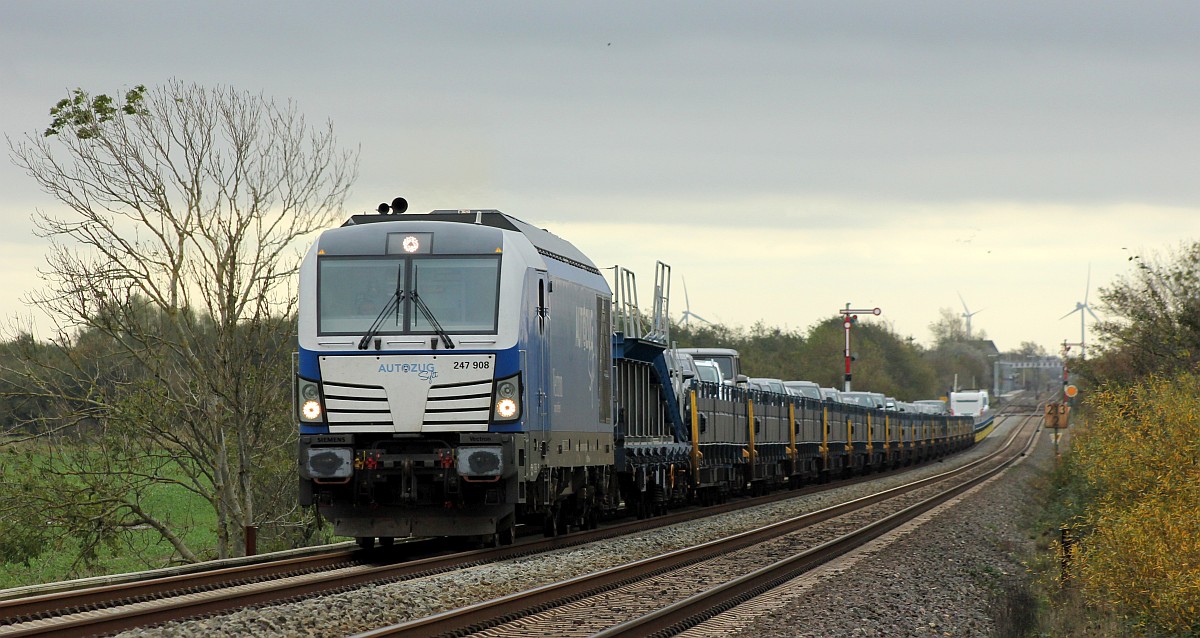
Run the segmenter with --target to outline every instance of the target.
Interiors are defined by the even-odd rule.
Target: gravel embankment
[[[1032,622],[1032,601],[1025,596],[1026,570],[1021,560],[1033,554],[1036,540],[1030,537],[1027,522],[1036,514],[1035,483],[1051,472],[1055,455],[1048,431],[1040,431],[1035,449],[1019,464],[951,504],[934,510],[901,530],[900,538],[882,538],[855,555],[844,557],[809,575],[746,605],[755,609],[732,612],[693,629],[687,636],[713,635],[768,638],[903,637],[953,636],[958,637],[990,637],[1014,635],[1011,628]]]
[[[871,561],[864,561],[838,579],[821,581],[785,607],[774,607],[745,630],[747,636],[868,636],[989,635],[990,622],[986,610],[992,597],[989,590],[1024,572],[1007,550],[1029,542],[1014,527],[1026,498],[1027,481],[1044,463],[1027,461],[964,500],[963,504],[925,524]],[[344,636],[458,607],[687,546],[821,508],[916,478],[939,473],[993,450],[1010,431],[1008,426],[999,428],[986,442],[956,457],[917,468],[905,475],[683,524],[644,534],[392,584],[366,587],[353,592],[237,612],[209,619],[179,623],[119,634],[126,638],[193,636]],[[1032,458],[1040,458],[1050,446],[1043,441]],[[727,628],[714,635],[728,635]]]

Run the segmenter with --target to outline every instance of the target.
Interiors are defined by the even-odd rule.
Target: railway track
[[[510,547],[460,552],[442,552],[414,559],[406,556],[400,546],[365,554],[361,551],[339,550],[317,555],[146,578],[129,577],[118,582],[74,589],[55,588],[48,592],[0,601],[0,638],[32,636],[66,636],[107,633],[253,606],[342,591],[369,583],[389,583],[588,543],[808,494],[812,494],[877,478],[883,474],[740,500],[703,508],[690,508],[645,520],[624,522],[550,539],[522,539]]]
[[[454,553],[445,552],[414,559],[396,550],[369,554],[341,550],[318,555],[145,579],[0,601],[0,636],[70,636],[113,632],[175,620],[214,614],[236,609],[349,590],[370,583],[388,583],[554,550],[647,530],[871,480],[896,472],[887,472],[831,484],[769,494],[755,498],[739,499],[717,506],[685,509],[650,519],[626,522],[550,539],[523,539],[514,546]]]
[[[1035,415],[1026,415],[1001,450],[965,466],[846,503],[706,543],[423,618],[362,633],[355,637],[466,635],[491,636],[628,636],[673,635],[889,532],[993,476],[1021,456],[1033,440],[1037,427]]]
[[[336,550],[331,552],[160,577],[136,578],[103,585],[58,591],[0,601],[0,636],[62,636],[113,632],[190,615],[199,615],[276,599],[282,587],[296,596],[305,592],[304,583],[334,578],[362,568],[352,551]]]

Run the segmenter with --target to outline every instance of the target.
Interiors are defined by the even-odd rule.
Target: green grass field
[[[78,560],[80,544],[73,538],[56,538],[40,556],[25,563],[4,563],[0,571],[0,589],[101,575],[107,575],[158,568],[177,564],[178,557],[174,547],[163,539],[155,529],[147,528],[128,530],[115,544],[101,548],[94,561],[87,565]],[[216,514],[205,499],[176,485],[160,485],[152,488],[142,505],[166,522],[202,558],[215,558],[216,538],[215,534]]]

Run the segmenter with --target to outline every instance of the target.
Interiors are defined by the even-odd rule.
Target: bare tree
[[[965,326],[962,315],[949,308],[941,307],[939,311],[939,319],[928,325],[934,341],[936,348],[947,344],[966,341],[967,337]]]
[[[78,436],[70,461],[54,465],[74,485],[93,483],[92,525],[113,530],[148,524],[173,543],[184,560],[197,554],[141,501],[149,485],[169,481],[202,495],[217,512],[218,556],[237,554],[243,527],[290,515],[277,490],[268,512],[262,509],[263,485],[279,485],[278,474],[294,472],[288,365],[292,348],[295,273],[305,238],[341,216],[343,203],[357,172],[357,152],[339,149],[330,123],[312,127],[290,101],[281,105],[260,95],[175,82],[150,90],[138,85],[120,100],[76,90],[51,109],[52,123],[45,132],[8,140],[12,160],[64,206],[64,213],[39,211],[34,215],[40,235],[50,241],[43,288],[25,299],[51,316],[59,331],[52,341],[58,352],[9,361],[9,373],[25,378],[23,393],[56,399],[58,410],[42,413],[38,426],[21,430],[45,436]]]

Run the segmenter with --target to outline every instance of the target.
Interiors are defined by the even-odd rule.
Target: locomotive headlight
[[[510,398],[502,398],[496,402],[496,415],[502,419],[510,419],[517,414],[517,406],[516,401]]]
[[[493,420],[500,421],[511,421],[521,418],[521,400],[520,375],[518,374],[497,381],[495,387],[495,394],[493,398]]]
[[[320,419],[322,412],[320,402],[316,400],[309,400],[304,402],[301,409],[301,413],[305,420],[314,421]]]
[[[295,395],[296,416],[299,421],[308,423],[319,422],[323,420],[323,405],[321,401],[319,382],[297,377],[296,382]]]

